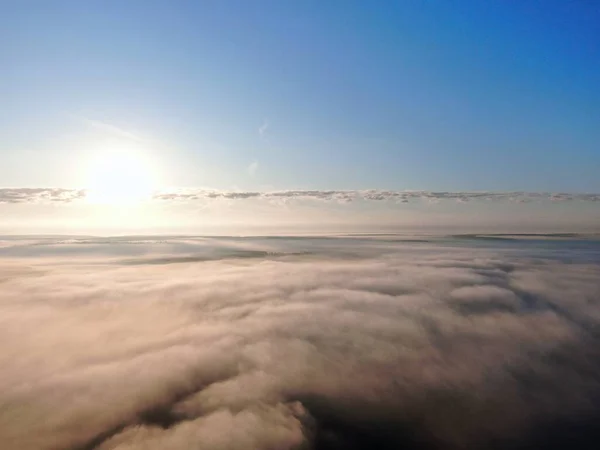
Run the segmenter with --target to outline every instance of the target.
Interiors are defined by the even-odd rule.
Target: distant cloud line
[[[233,200],[254,198],[272,200],[306,199],[347,203],[357,201],[386,201],[398,203],[407,203],[411,201],[425,201],[434,202],[442,200],[454,200],[460,202],[467,202],[475,200],[495,201],[530,202],[538,200],[567,201],[580,201],[593,202],[600,201],[600,194],[588,193],[559,193],[537,192],[505,192],[477,191],[473,192],[425,191],[362,190],[304,190],[262,191],[217,191],[202,189],[179,189],[174,191],[155,193],[154,198],[160,200],[190,200],[223,199]]]
[[[443,191],[406,191],[384,190],[292,190],[270,191],[224,191],[196,188],[181,188],[154,192],[152,199],[162,201],[190,201],[224,199],[228,200],[261,199],[274,201],[301,200],[314,200],[347,203],[357,201],[385,201],[399,203],[407,203],[411,201],[422,201],[435,202],[443,200],[453,200],[458,202],[481,201],[507,201],[523,203],[544,200],[564,202],[571,201],[595,202],[600,201],[600,194],[592,193],[514,192],[472,191],[457,192]],[[46,188],[0,188],[0,203],[68,203],[86,199],[87,191],[83,189]]]
[[[48,188],[0,188],[0,203],[66,203],[86,198],[86,190],[80,189]]]

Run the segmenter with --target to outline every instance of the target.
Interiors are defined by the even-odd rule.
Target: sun
[[[157,178],[150,161],[138,152],[125,149],[110,149],[99,153],[90,163],[86,176],[87,196],[89,202],[104,204],[128,204],[137,203],[150,198],[157,185]]]

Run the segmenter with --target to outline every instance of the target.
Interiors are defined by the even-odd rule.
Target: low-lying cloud
[[[528,202],[539,200],[568,201],[578,200],[583,201],[600,201],[600,194],[581,194],[530,192],[494,192],[490,191],[474,192],[449,192],[415,191],[373,190],[295,190],[273,191],[221,191],[201,189],[179,189],[171,191],[166,191],[155,194],[154,198],[162,200],[190,200],[213,199],[226,199],[231,200],[255,198],[274,200],[306,199],[341,202],[366,201],[382,201],[405,202],[421,200],[431,201],[452,200],[465,202],[475,200]]]
[[[385,201],[399,203],[407,203],[413,201],[422,201],[435,202],[443,200],[451,200],[459,202],[480,201],[505,201],[523,203],[547,200],[558,202],[578,201],[591,202],[600,202],[600,194],[594,193],[562,193],[540,192],[498,192],[490,191],[464,192],[406,191],[384,190],[294,190],[272,191],[226,191],[192,188],[179,188],[175,189],[158,191],[152,195],[152,199],[163,201],[232,200],[259,199],[273,201],[308,200],[315,200],[342,203],[346,203],[358,201]],[[70,202],[85,199],[88,194],[85,189],[41,188],[0,188],[0,203],[9,203]],[[248,166],[249,174],[253,175],[258,167],[258,163],[254,162]]]
[[[600,415],[600,278],[599,253],[592,245],[583,258],[560,242],[546,248],[518,246],[416,243],[369,239],[168,239],[158,242],[141,239],[132,239],[110,243],[111,251],[100,254],[91,246],[86,254],[72,252],[77,241],[45,242],[57,252],[8,253],[18,242],[4,248],[0,262],[0,437],[3,448],[25,450],[76,449],[126,450],[149,449],[459,449],[596,448]]]
[[[85,198],[87,192],[82,189],[48,188],[0,188],[0,203],[66,203]]]

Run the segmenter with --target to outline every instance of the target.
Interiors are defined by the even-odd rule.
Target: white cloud
[[[130,238],[67,241],[12,242],[14,249],[34,248],[36,253],[1,253],[0,313],[0,440],[6,448],[29,450],[93,448],[103,450],[168,449],[433,448],[548,448],[549,443],[581,449],[595,448],[592,440],[600,417],[600,360],[597,331],[600,321],[600,266],[585,261],[589,255],[562,247],[564,259],[555,251],[512,250],[358,239],[237,239],[163,238],[159,241]],[[573,420],[577,422],[577,433],[571,433]]]

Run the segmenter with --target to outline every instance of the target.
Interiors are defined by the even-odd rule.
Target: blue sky
[[[478,1],[332,2],[230,1],[43,1],[3,2],[1,35],[3,63],[0,79],[4,107],[1,112],[0,177],[5,185],[58,185],[72,181],[66,172],[76,163],[73,153],[88,151],[74,136],[90,132],[84,119],[101,122],[163,142],[157,156],[169,170],[167,181],[220,188],[261,186],[330,189],[381,188],[395,189],[599,191],[600,183],[600,11],[595,2],[583,1]],[[255,161],[257,166],[253,177],[246,168]],[[33,157],[44,169],[29,167]],[[263,137],[257,130],[267,123]]]
[[[337,189],[372,189],[450,191],[600,192],[600,7],[594,1],[327,1],[30,1],[3,1],[0,16],[0,98],[0,187],[88,187],[95,184],[115,199],[125,179],[153,179],[153,187],[188,186],[228,190]],[[111,187],[114,171],[96,168],[119,165],[117,150],[131,153],[120,167],[119,184]],[[586,208],[597,215],[597,203]]]

